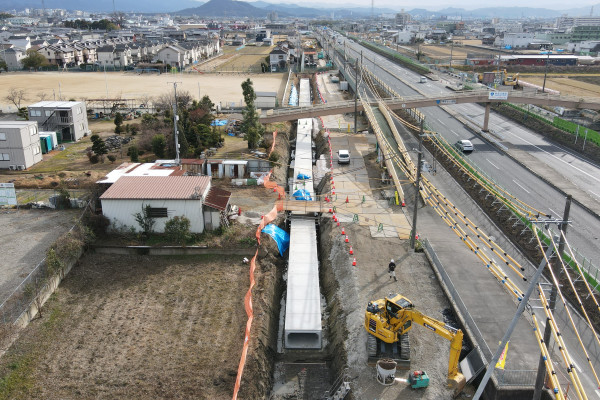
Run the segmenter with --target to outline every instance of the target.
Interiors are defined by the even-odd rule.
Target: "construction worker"
[[[390,280],[393,276],[395,282],[397,279],[395,273],[396,263],[395,265],[394,259],[391,259],[391,260],[388,266],[388,269]]]

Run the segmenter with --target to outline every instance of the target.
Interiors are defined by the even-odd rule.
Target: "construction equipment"
[[[509,75],[506,69],[502,69],[504,70],[490,72],[478,73],[476,75],[478,82],[489,85],[494,84],[501,84],[507,86],[517,86],[519,79],[519,72],[514,75]]]
[[[425,315],[414,309],[414,305],[405,297],[399,294],[392,296],[390,293],[390,297],[369,302],[366,309],[364,326],[368,334],[367,349],[370,359],[377,358],[391,358],[397,361],[408,360],[410,353],[407,333],[412,328],[413,322],[426,328],[450,341],[450,354],[448,366],[448,375],[447,384],[457,392],[461,391],[466,382],[464,377],[459,371],[458,365],[462,344],[463,335],[462,331]]]
[[[408,382],[413,389],[422,388],[428,387],[429,383],[429,376],[423,371],[414,371],[409,375]]]

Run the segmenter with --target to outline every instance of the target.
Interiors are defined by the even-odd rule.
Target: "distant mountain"
[[[131,12],[159,13],[172,12],[188,7],[198,7],[203,2],[192,0],[178,0],[174,1],[154,0],[146,0],[142,1],[136,0],[115,0],[115,7],[116,11]],[[81,10],[91,12],[113,12],[113,0],[96,0],[92,1],[70,0],[44,0],[46,9],[54,9]],[[25,8],[31,8],[42,9],[42,2],[39,0],[0,0],[0,11],[13,9],[22,10]]]
[[[178,11],[177,14],[182,15],[194,15],[210,17],[265,17],[269,11],[263,8],[258,8],[247,2],[232,0],[211,0],[198,7],[189,8]]]
[[[430,14],[439,15],[456,16],[485,18],[492,18],[496,17],[505,18],[550,18],[557,17],[563,14],[563,11],[544,9],[546,8],[517,7],[488,7],[471,10],[467,10],[459,8],[446,8]]]

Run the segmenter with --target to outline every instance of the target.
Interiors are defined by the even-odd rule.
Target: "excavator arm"
[[[462,348],[463,332],[433,318],[429,317],[414,309],[413,304],[403,296],[399,294],[393,297],[377,300],[369,303],[365,316],[365,328],[369,334],[387,343],[397,342],[400,336],[405,334],[413,327],[413,323],[424,327],[438,335],[450,341],[450,355],[448,365],[448,384],[461,391],[465,384],[465,378],[459,371],[458,364]]]

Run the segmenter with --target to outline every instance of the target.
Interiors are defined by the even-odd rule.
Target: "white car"
[[[460,150],[464,153],[471,153],[474,149],[472,142],[468,140],[460,140],[455,143],[455,147],[459,150]]]
[[[337,163],[340,164],[349,164],[350,162],[350,152],[347,150],[338,150],[337,155]]]

